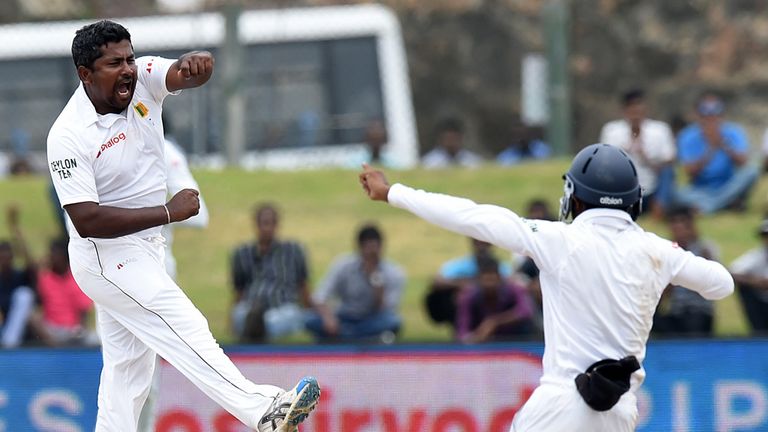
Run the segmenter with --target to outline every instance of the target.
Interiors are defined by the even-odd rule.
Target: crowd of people
[[[407,279],[402,266],[384,257],[384,232],[373,222],[359,227],[354,243],[357,249],[335,260],[313,290],[305,248],[299,241],[283,239],[279,233],[280,212],[274,203],[259,203],[253,211],[254,238],[234,248],[230,257],[230,276],[233,301],[229,316],[232,334],[240,343],[262,343],[305,332],[319,342],[354,341],[391,343],[399,337],[403,324],[400,305]],[[750,162],[748,139],[742,127],[725,119],[725,104],[717,94],[706,92],[696,102],[697,119],[689,125],[676,124],[677,134],[669,124],[649,118],[643,90],[632,90],[621,95],[621,118],[604,124],[597,141],[621,147],[634,162],[644,192],[643,211],[649,217],[666,221],[670,236],[681,247],[705,258],[719,260],[718,246],[698,232],[697,217],[722,210],[743,211],[761,169]],[[423,301],[425,313],[435,325],[449,325],[456,341],[466,343],[511,339],[537,339],[542,337],[542,303],[537,266],[531,258],[499,256],[488,243],[469,238],[470,252],[441,265],[429,283]],[[100,341],[93,327],[93,303],[80,291],[69,269],[66,239],[52,239],[46,257],[32,258],[19,223],[19,208],[8,207],[6,217],[10,239],[0,242],[0,342],[5,348],[29,344],[54,346],[95,345]],[[654,318],[653,334],[660,337],[713,335],[714,304],[692,291],[670,285],[665,291]],[[768,218],[756,232],[764,244],[736,259],[731,268],[748,321],[755,332],[768,331],[768,267]],[[443,119],[435,130],[435,146],[422,157],[423,168],[476,167],[486,160],[464,146],[464,126],[458,119]],[[534,130],[498,155],[495,162],[505,165],[549,157],[552,151]],[[169,135],[166,146],[170,190],[196,186],[182,152]],[[386,130],[381,122],[372,122],[366,131],[371,161],[386,166]],[[546,200],[532,200],[525,214],[528,219],[554,220]],[[202,200],[201,214],[186,225],[201,228],[207,226],[207,210]],[[165,257],[169,275],[176,277],[172,252]],[[172,243],[170,224],[162,234]],[[675,178],[680,172],[688,177],[687,183]]]

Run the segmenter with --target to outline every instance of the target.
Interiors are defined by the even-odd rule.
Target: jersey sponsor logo
[[[138,262],[138,259],[136,258],[129,258],[117,264],[117,269],[120,270],[126,266],[127,264],[132,263]]]
[[[72,176],[71,170],[77,168],[77,162],[75,158],[68,158],[64,159],[56,160],[50,163],[51,169],[52,174],[57,174],[60,179],[64,179],[71,178]]]
[[[604,196],[600,198],[600,204],[607,205],[622,205],[623,203],[623,199],[621,198],[617,198],[608,196]]]
[[[108,149],[119,143],[120,141],[124,141],[126,138],[125,132],[122,132],[117,135],[113,137],[103,144],[102,144],[98,153],[97,154],[96,158],[99,158],[102,154],[104,152]]]
[[[147,116],[149,112],[148,106],[147,108],[142,102],[138,102],[138,103],[134,105],[134,107],[138,114],[143,118]]]
[[[147,63],[147,65],[146,69],[147,73],[151,73],[152,69],[153,62],[151,61]]]

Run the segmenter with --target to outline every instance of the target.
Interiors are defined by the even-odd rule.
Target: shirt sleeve
[[[389,274],[386,279],[386,284],[387,284],[383,300],[384,308],[393,311],[397,311],[399,307],[405,283],[405,275],[402,269],[395,265],[392,265],[388,272]]]
[[[760,254],[760,250],[753,250],[737,258],[730,266],[730,271],[734,274],[755,274],[757,269],[761,268],[764,265],[759,258]]]
[[[547,247],[548,244],[561,245],[560,237],[562,223],[537,220],[525,220],[510,210],[492,205],[480,205],[468,199],[455,197],[413,189],[401,184],[394,184],[389,191],[388,200],[391,205],[408,211],[431,223],[451,231],[483,241],[491,243],[504,249],[532,257],[541,268],[553,268],[560,260],[560,248]]]
[[[247,286],[250,282],[249,274],[245,267],[248,263],[245,263],[247,254],[244,247],[239,247],[234,252],[232,256],[232,263],[231,267],[233,288],[238,294],[246,291]]]
[[[696,292],[708,300],[719,300],[734,292],[734,281],[727,269],[720,263],[699,257],[670,243],[665,262],[669,267],[671,278],[671,284],[678,285]]]
[[[145,56],[136,59],[136,63],[138,68],[138,79],[148,90],[154,100],[161,104],[165,97],[171,94],[180,94],[180,90],[172,93],[167,90],[166,77],[169,69],[176,61],[176,60],[155,56]]]
[[[47,154],[51,178],[61,204],[62,208],[67,205],[82,202],[99,202],[98,192],[96,187],[92,156],[85,153],[76,139],[65,134],[56,133],[52,131],[47,140]]]
[[[165,139],[165,155],[167,178],[167,188],[170,195],[174,195],[180,191],[187,188],[196,190],[200,193],[200,189],[189,168],[186,158],[181,151],[172,143]],[[200,208],[198,214],[183,221],[177,222],[174,225],[198,228],[203,228],[207,227],[209,220],[209,215],[207,207],[201,193],[199,197],[200,201]]]
[[[721,132],[728,146],[738,153],[747,153],[749,149],[749,144],[747,136],[743,128],[734,124],[728,124],[723,126],[723,131]]]
[[[683,164],[694,162],[703,156],[702,148],[697,149],[696,143],[697,137],[695,126],[689,126],[681,131],[679,137],[678,159]]]
[[[327,274],[320,283],[317,289],[313,294],[313,299],[316,303],[323,304],[328,302],[338,290],[338,286],[340,282],[342,271],[346,260],[342,258],[333,263]]]

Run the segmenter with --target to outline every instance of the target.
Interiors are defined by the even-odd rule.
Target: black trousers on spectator
[[[743,306],[752,329],[752,333],[764,333],[768,334],[768,301],[765,300],[764,291],[747,284],[738,284],[738,292]]]

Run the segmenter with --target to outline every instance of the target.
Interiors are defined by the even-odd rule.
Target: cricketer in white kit
[[[72,273],[82,290],[95,302],[104,362],[99,388],[96,432],[136,431],[139,414],[149,391],[157,353],[244,424],[259,431],[294,432],[318,402],[320,390],[314,377],[305,377],[289,392],[271,385],[257,385],[245,378],[221,349],[210,332],[207,321],[165,271],[161,226],[190,218],[199,212],[198,191],[184,188],[166,203],[166,173],[163,148],[162,103],[166,96],[182,89],[197,87],[207,82],[213,71],[213,58],[209,52],[189,52],[175,61],[154,56],[135,59],[128,30],[112,21],[100,21],[78,30],[72,44],[72,54],[81,83],[50,130],[47,146],[49,166],[58,197],[69,218],[70,254]]]
[[[507,209],[492,205],[479,205],[470,200],[416,190],[400,184],[390,186],[382,173],[366,166],[358,178],[369,197],[409,211],[431,223],[461,234],[492,243],[502,248],[531,257],[540,269],[545,339],[543,371],[539,386],[517,414],[511,427],[511,432],[558,432],[562,431],[621,432],[635,430],[638,419],[636,392],[644,379],[643,361],[654,312],[663,290],[669,283],[693,289],[707,299],[719,299],[733,293],[733,279],[721,264],[698,257],[670,242],[644,230],[634,222],[639,212],[642,194],[632,162],[623,150],[604,144],[587,146],[577,155],[565,177],[565,193],[561,203],[561,221],[573,216],[573,223],[527,220]]]

